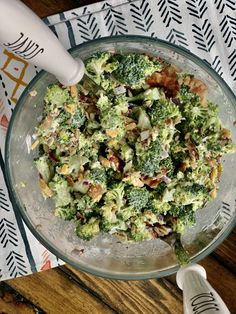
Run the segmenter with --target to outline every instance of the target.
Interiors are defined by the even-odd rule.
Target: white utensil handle
[[[18,0],[0,0],[0,41],[5,47],[8,50],[30,63],[40,67],[56,76],[59,81],[64,85],[73,85],[80,81],[84,74],[84,65],[81,59],[74,60],[62,45],[57,38],[52,32],[41,20],[37,15],[21,2]]]
[[[183,290],[184,308],[184,314],[231,314],[223,301],[216,291],[214,290],[206,279],[206,273],[205,269],[201,266],[197,264],[190,264],[185,267],[181,267],[177,273],[176,280],[179,288]]]

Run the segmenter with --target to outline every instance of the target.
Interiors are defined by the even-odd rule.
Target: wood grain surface
[[[179,314],[183,313],[182,306],[182,294],[176,284],[174,275],[159,280],[133,281],[120,281],[108,280],[81,272],[68,265],[16,279],[3,282],[0,283],[0,314],[21,314],[36,313],[41,314],[45,313],[50,314],[72,314],[77,313],[104,314],[111,313],[134,314],[142,313],[147,314]],[[206,269],[209,281],[215,289],[220,294],[232,313],[236,313],[236,229],[231,234],[211,255],[204,259],[201,263]],[[43,17],[87,4],[98,2],[93,0],[43,0],[39,1],[29,0],[21,0],[30,7],[41,17]]]

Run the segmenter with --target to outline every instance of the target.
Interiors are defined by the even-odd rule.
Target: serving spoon
[[[54,75],[63,86],[71,86],[76,84],[84,77],[92,82],[86,75],[83,61],[79,58],[74,59],[62,45],[50,29],[43,23],[39,17],[20,1],[16,0],[0,0],[0,41],[5,48],[30,63],[37,66]],[[206,271],[202,266],[195,264],[189,264],[179,269],[176,279],[179,288],[183,290],[184,300],[184,314],[211,314],[215,313],[222,314],[228,314],[230,313],[226,306],[216,291],[214,290],[206,279]],[[91,83],[96,86],[94,82]]]

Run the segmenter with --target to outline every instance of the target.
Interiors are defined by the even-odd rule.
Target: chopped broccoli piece
[[[74,205],[70,204],[69,205],[62,207],[57,207],[55,211],[55,215],[60,217],[65,220],[71,220],[75,217],[76,211],[76,207]]]
[[[90,173],[89,175],[89,179],[92,184],[94,185],[98,184],[104,186],[106,186],[107,182],[107,178],[105,169],[103,168],[93,168]]]
[[[149,191],[144,187],[141,188],[137,187],[131,187],[127,190],[126,197],[127,195],[128,204],[133,207],[137,210],[139,211],[147,207],[151,199],[151,195]]]
[[[114,185],[111,189],[109,189],[105,195],[104,199],[107,204],[111,203],[115,203],[117,207],[118,210],[122,207],[124,203],[124,198],[123,200],[124,194],[124,190],[125,184],[122,182],[115,184]]]
[[[116,138],[120,139],[125,135],[125,131],[124,120],[120,114],[118,114],[115,108],[113,108],[102,112],[100,119],[100,122],[103,129],[105,129],[108,135],[111,134],[112,134],[111,138]]]
[[[76,111],[75,112],[72,117],[71,126],[73,128],[79,128],[84,125],[85,121],[86,121],[86,117],[84,113],[82,111],[80,107],[77,107]]]
[[[71,203],[72,203],[73,199],[71,194],[70,192],[70,188],[66,179],[61,176],[57,174],[53,177],[53,178],[51,182],[50,181],[49,186],[55,193],[55,197],[54,195],[56,207],[62,207],[66,206]]]
[[[139,109],[138,125],[137,126],[142,130],[146,130],[151,129],[151,125],[149,117],[146,112],[146,111],[140,108]]]
[[[120,220],[126,221],[130,218],[137,215],[138,211],[132,206],[127,206],[129,207],[125,207],[120,210],[117,214],[117,218],[122,219]]]
[[[85,213],[96,206],[93,201],[91,197],[88,195],[85,195],[81,196],[82,197],[76,199],[75,201],[77,209],[78,212],[79,210],[79,212],[84,214]]]
[[[109,58],[110,60],[111,54],[108,52],[100,52],[93,54],[90,58],[86,60],[85,65],[86,69],[89,74],[99,76],[105,72],[110,73],[116,68],[117,64],[118,63],[108,63]]]
[[[161,96],[161,91],[157,88],[151,88],[153,89],[148,89],[141,93],[134,96],[130,97],[127,98],[128,102],[143,101],[150,101],[159,100]]]
[[[135,53],[131,53],[129,54],[116,56],[119,62],[117,69],[113,73],[114,77],[119,81],[124,84],[134,86],[139,86],[144,83],[146,78],[150,75],[156,71],[161,71],[162,67],[160,63],[151,61],[148,56],[142,55]]]
[[[39,157],[35,162],[36,167],[43,180],[47,183],[49,182],[52,177],[53,173],[53,169],[49,160],[47,156],[43,155],[44,156]]]
[[[109,110],[112,106],[112,104],[109,99],[106,95],[102,95],[104,94],[102,93],[101,92],[98,100],[96,104],[96,105],[102,113],[103,112]]]
[[[100,52],[93,54],[90,58],[86,60],[85,65],[86,70],[89,76],[98,84],[102,84],[104,89],[110,89],[109,84],[111,84],[110,80],[106,80],[105,75],[107,73],[111,73],[117,68],[118,64],[119,63],[115,60],[111,61],[113,60],[110,59],[111,55],[109,52]]]
[[[127,113],[128,109],[128,103],[127,98],[124,94],[116,96],[114,100],[115,108],[115,109],[118,114],[122,114]]]
[[[185,183],[177,185],[173,194],[174,202],[175,204],[180,205],[188,205],[193,204],[193,208],[194,210],[198,209],[204,205],[206,201],[210,200],[209,190],[205,186],[195,183],[189,184],[185,182]]]
[[[153,126],[163,124],[167,119],[171,119],[176,123],[180,122],[180,121],[182,117],[180,112],[178,106],[174,104],[171,100],[160,99],[160,100],[155,102],[151,108],[149,109],[148,113],[150,117],[151,122]]]
[[[59,107],[62,107],[64,103],[66,103],[71,97],[69,93],[68,89],[64,89],[60,87],[56,84],[51,84],[47,89],[46,94],[44,98],[45,103],[55,105]]]
[[[135,241],[141,241],[151,239],[153,238],[152,234],[149,232],[145,223],[144,218],[143,216],[136,216],[138,217],[134,219],[132,223],[131,230],[131,238]]]
[[[200,97],[196,94],[190,91],[190,87],[184,84],[181,84],[179,93],[178,95],[181,102],[182,103],[186,104],[187,103],[195,103],[200,101]]]
[[[100,232],[100,228],[99,226],[100,220],[93,217],[85,224],[81,224],[80,220],[79,222],[78,220],[76,228],[76,233],[78,236],[79,237],[84,240],[90,240]]]
[[[174,170],[174,165],[172,160],[171,157],[167,157],[167,158],[161,160],[160,163],[160,169],[166,170],[167,172],[168,177],[172,177]]]
[[[150,177],[153,177],[154,175],[160,168],[161,153],[162,149],[159,139],[157,138],[155,141],[151,142],[151,144],[145,149],[141,151],[137,152],[137,148],[136,150],[136,154],[138,153],[136,166],[137,170],[141,172],[143,174]]]
[[[125,144],[121,146],[121,156],[122,160],[124,160],[126,162],[131,161],[133,159],[134,153],[133,149],[127,144]]]

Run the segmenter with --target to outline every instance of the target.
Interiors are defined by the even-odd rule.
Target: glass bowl
[[[78,238],[74,232],[75,227],[73,222],[64,221],[53,214],[53,202],[42,197],[38,184],[38,175],[33,163],[34,159],[37,155],[37,151],[29,151],[29,141],[42,114],[43,106],[43,99],[47,85],[56,81],[51,74],[41,71],[31,82],[27,87],[20,98],[12,117],[8,130],[5,151],[6,171],[9,188],[14,208],[20,212],[24,220],[32,232],[42,244],[58,257],[81,270],[105,277],[116,279],[138,279],[157,278],[172,274],[178,270],[178,264],[172,248],[165,241],[158,239],[136,243],[123,243],[108,235],[101,235],[90,241],[84,241]],[[161,57],[180,67],[184,71],[191,73],[205,82],[209,89],[209,99],[219,105],[220,113],[224,126],[230,129],[234,140],[236,140],[236,128],[234,124],[236,117],[236,98],[225,82],[203,61],[186,50],[161,40],[138,36],[121,36],[116,37],[103,38],[85,43],[74,48],[70,51],[73,56],[85,59],[95,52],[103,50],[112,50],[122,52],[143,52]],[[232,154],[223,159],[223,173],[221,178],[220,187],[217,198],[207,206],[197,212],[197,221],[196,226],[187,229],[182,238],[183,245],[189,251],[192,262],[196,262],[212,252],[225,238],[233,228],[235,221],[235,194],[236,182],[235,178],[236,168],[236,154]],[[28,94],[31,90],[36,90],[37,94],[34,98]]]

